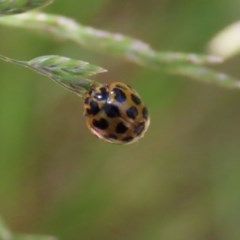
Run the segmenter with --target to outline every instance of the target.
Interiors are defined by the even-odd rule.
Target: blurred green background
[[[151,117],[151,126],[145,137],[137,143],[126,146],[108,144],[97,139],[87,130],[82,113],[83,109],[81,99],[59,87],[48,79],[29,70],[2,62],[0,66],[0,213],[13,231],[20,233],[38,233],[55,235],[63,240],[93,240],[97,239],[112,240],[240,240],[240,234],[240,101],[240,91],[223,89],[212,85],[206,85],[183,77],[171,76],[149,70],[110,56],[85,50],[70,42],[61,42],[25,31],[1,26],[0,30],[1,38],[0,52],[7,56],[27,60],[41,55],[56,54],[84,60],[108,69],[108,73],[102,74],[96,78],[100,81],[120,80],[131,84],[139,92],[148,106]],[[204,52],[208,41],[221,29],[240,18],[240,2],[236,0],[181,0],[131,0],[114,1],[106,0],[78,1],[74,0],[63,1],[57,0],[45,11],[72,17],[83,24],[110,31],[123,33],[144,40],[159,50],[171,51]],[[240,57],[235,57],[217,68],[240,78],[239,68]]]

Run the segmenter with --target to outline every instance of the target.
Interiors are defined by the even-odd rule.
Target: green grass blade
[[[208,64],[220,63],[223,59],[210,55],[204,55],[189,53],[191,54],[174,52],[159,52],[154,50],[147,44],[139,40],[116,33],[111,33],[82,25],[69,18],[61,16],[43,13],[31,12],[22,15],[8,16],[0,19],[0,24],[29,29],[42,32],[48,35],[51,34],[56,37],[66,40],[71,40],[93,51],[101,51],[108,54],[115,55],[148,67],[161,69],[164,64]]]
[[[0,15],[8,15],[21,13],[37,8],[44,7],[47,5],[48,5],[54,1],[52,0],[1,0],[0,3]]]
[[[229,88],[240,88],[240,80],[221,72],[216,71],[212,69],[202,66],[187,65],[179,66],[171,68],[169,68],[169,72],[178,75],[190,77],[194,79],[198,80],[202,82],[214,84],[222,87]]]
[[[53,80],[65,88],[75,93],[80,96],[87,90],[88,90],[93,81],[87,78],[93,75],[107,71],[100,67],[90,64],[86,62],[65,57],[53,55],[37,57],[29,61],[21,61],[13,59],[0,55],[0,59],[4,61],[20,65],[31,69]]]
[[[89,27],[83,26],[71,19],[61,16],[53,15],[42,13],[31,12],[20,15],[9,16],[0,18],[0,24],[24,28],[42,32],[47,34],[51,34],[56,37],[66,40],[71,40],[85,47],[98,52],[100,50],[106,53],[118,56],[134,62],[140,65],[154,69],[167,72],[171,74],[181,75],[198,80],[202,82],[214,83],[221,86],[235,88],[239,88],[239,80],[226,74],[218,72],[207,67],[204,67],[200,65],[209,64],[220,63],[222,58],[211,55],[204,55],[180,53],[168,52],[159,52],[154,50],[148,45],[138,40],[119,34],[115,34]],[[50,72],[38,67],[36,70],[50,77],[59,83],[72,91],[82,94],[81,89],[83,88],[78,88],[75,82],[74,86],[69,84],[74,82],[73,80],[69,81],[68,79],[59,79],[59,73],[56,77],[53,71]],[[89,83],[85,86],[89,87]],[[60,76],[64,75],[62,72]],[[28,66],[32,68],[34,66]]]

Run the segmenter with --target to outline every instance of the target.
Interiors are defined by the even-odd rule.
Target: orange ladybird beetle
[[[148,111],[146,107],[135,90],[127,84],[120,82],[111,82],[110,84],[102,85],[92,84],[89,91],[86,92],[83,97],[84,105],[84,114],[86,118],[87,125],[91,132],[99,138],[108,142],[124,144],[132,143],[144,136],[144,134],[149,127],[150,119],[148,115]]]

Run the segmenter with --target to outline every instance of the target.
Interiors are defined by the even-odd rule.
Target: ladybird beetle
[[[133,88],[126,84],[121,82],[111,82],[110,84],[100,85],[92,84],[89,91],[86,92],[83,97],[84,105],[84,113],[87,125],[91,132],[99,138],[108,142],[125,144],[132,143],[144,136],[144,134],[148,128],[150,121],[148,114],[148,110],[140,98],[137,92]]]

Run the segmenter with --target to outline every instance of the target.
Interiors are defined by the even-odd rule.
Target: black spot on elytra
[[[100,89],[103,99],[107,99],[108,97],[108,91],[106,90],[107,89],[103,87],[101,88]]]
[[[119,117],[120,115],[120,113],[118,107],[114,105],[110,104],[106,104],[108,103],[104,104],[103,109],[108,117],[114,118],[115,117]]]
[[[102,87],[101,89],[100,87],[100,92],[96,93],[94,97],[95,98],[99,100],[107,100],[108,96],[108,92],[107,92],[106,88]]]
[[[143,116],[146,120],[148,117],[148,111],[146,107],[144,107],[142,111]]]
[[[103,119],[105,118],[100,118],[99,120],[93,119],[92,123],[95,127],[100,129],[103,130],[107,129],[108,128],[108,124],[107,120]]]
[[[134,131],[138,137],[141,133],[142,133],[145,127],[145,123],[143,122],[144,123],[140,123],[135,127]]]
[[[131,94],[131,98],[134,103],[138,105],[142,102],[141,101],[139,97],[134,94]]]
[[[133,140],[133,137],[129,136],[125,137],[122,139],[124,142],[129,142]]]
[[[91,107],[87,109],[87,114],[90,115],[96,115],[100,110],[98,105],[97,102],[96,102],[92,100],[91,99],[89,106]]]
[[[125,94],[122,90],[118,88],[115,88],[112,90],[115,94],[115,100],[121,103],[125,101],[126,101],[126,95]]]
[[[125,132],[129,129],[121,122],[119,123],[118,124],[116,127],[115,131],[120,134],[126,133]]]
[[[132,119],[135,119],[137,117],[138,113],[138,111],[136,107],[135,106],[131,106],[133,107],[128,108],[126,112],[128,117]]]

